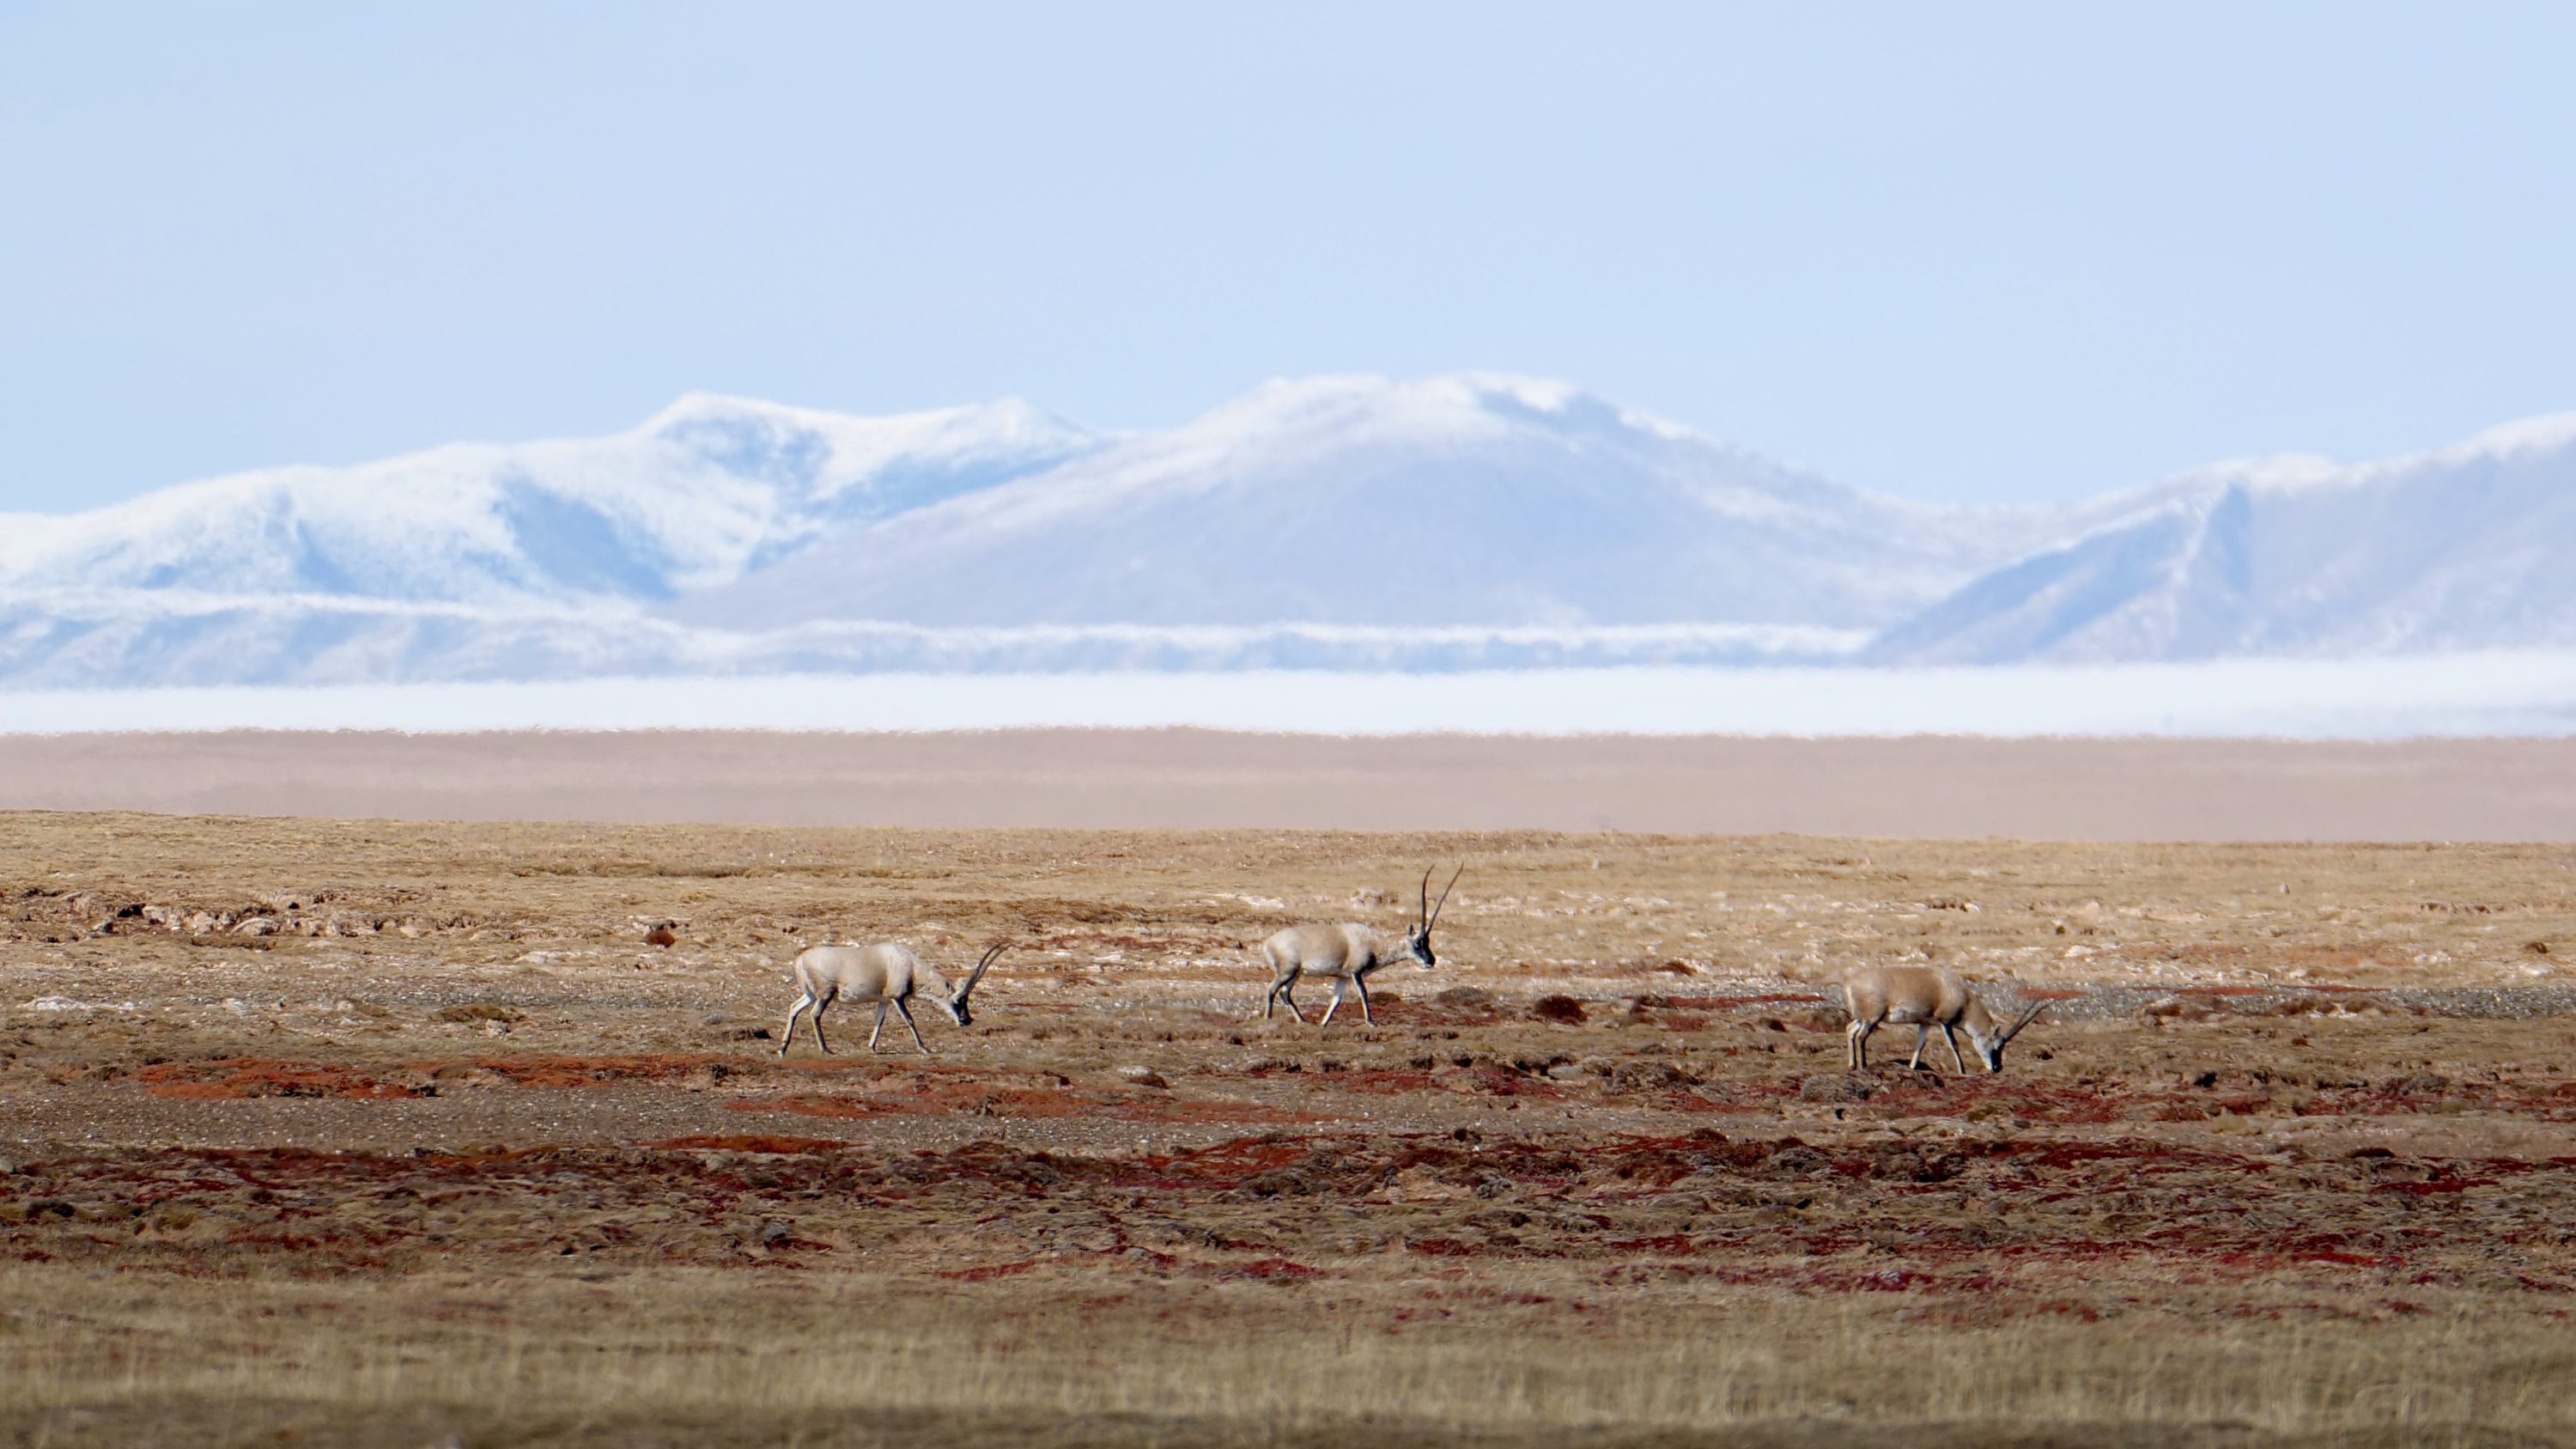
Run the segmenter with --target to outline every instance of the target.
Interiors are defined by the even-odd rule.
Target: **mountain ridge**
[[[2576,642],[2576,592],[2556,585],[2556,561],[2576,548],[2576,412],[2509,422],[2443,448],[2359,464],[2294,454],[2224,460],[2130,489],[2051,506],[1939,505],[1859,491],[1563,383],[1488,372],[1403,380],[1351,375],[1275,380],[1174,428],[1124,434],[1086,427],[1018,399],[872,418],[694,392],[608,438],[453,444],[347,468],[272,468],[189,483],[81,514],[0,516],[0,687],[523,678],[795,671],[1314,668],[1426,670],[1620,664],[2071,663],[2552,647]]]

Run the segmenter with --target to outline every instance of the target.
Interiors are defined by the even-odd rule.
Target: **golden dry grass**
[[[433,1274],[381,1285],[158,1281],[100,1286],[57,1270],[9,1279],[9,1383],[21,1416],[67,1428],[94,1406],[187,1404],[245,1418],[243,1441],[293,1407],[358,1424],[446,1419],[479,1440],[522,1434],[636,1436],[639,1425],[685,1426],[688,1439],[753,1442],[945,1416],[968,1439],[981,1426],[1116,1419],[1132,1437],[1207,1436],[1258,1442],[1381,1425],[1401,1430],[1549,1438],[1573,1432],[1944,1426],[2045,1433],[2233,1431],[2330,1437],[2391,1430],[2433,1441],[2483,1422],[2548,1437],[2571,1427],[2560,1393],[2572,1348],[2501,1334],[2466,1303],[2400,1327],[2165,1324],[2146,1338],[2032,1319],[1982,1329],[1926,1331],[1849,1301],[1754,1296],[1720,1306],[1699,1295],[1644,1295],[1600,1307],[1576,1332],[1503,1304],[1474,1320],[1388,1332],[1425,1284],[1239,1290],[1194,1296],[1176,1332],[1169,1303],[1111,1299],[1067,1284],[935,1289],[840,1276],[791,1283],[685,1271],[592,1283]]]
[[[2576,850],[2508,847],[2083,846],[1626,837],[720,830],[0,816],[0,1254],[0,1430],[19,1442],[578,1443],[1845,1443],[2548,1443],[2576,1439],[2564,1383],[2576,1345],[2576,1075],[2566,1057]],[[967,1034],[926,1018],[937,1058],[773,1056],[786,960],[803,942],[883,932],[951,957],[988,936],[1016,939]],[[2005,988],[2065,994],[1999,1078],[1847,1077],[1827,975],[1840,964],[1932,958]],[[1246,1021],[1261,986],[1240,945],[1301,914],[1381,919],[1430,859],[1471,860],[1441,937],[1442,970],[1384,977],[1378,1026]],[[643,945],[650,924],[677,918],[677,946]]]

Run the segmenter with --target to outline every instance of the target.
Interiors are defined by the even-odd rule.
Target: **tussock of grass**
[[[933,1284],[844,1274],[630,1273],[610,1281],[413,1279],[271,1284],[122,1274],[108,1293],[91,1276],[41,1267],[14,1272],[1,1287],[0,1396],[23,1421],[89,1405],[196,1404],[243,1423],[299,1405],[343,1424],[446,1416],[520,1424],[601,1420],[766,1424],[932,1413],[972,1422],[1104,1416],[1271,1433],[1375,1425],[1447,1432],[1676,1429],[1805,1421],[1822,1426],[2235,1427],[2258,1437],[2499,1430],[2554,1437],[2576,1429],[2576,1408],[2560,1390],[2576,1360],[2576,1342],[2518,1336],[2462,1307],[2396,1324],[2228,1324],[2159,1317],[2105,1326],[2029,1319],[1970,1329],[1912,1321],[1903,1309],[1765,1295],[1723,1307],[1647,1294],[1596,1305],[1582,1328],[1514,1336],[1485,1322],[1400,1323],[1406,1284],[1356,1288],[1250,1286],[1105,1295],[1049,1283]]]

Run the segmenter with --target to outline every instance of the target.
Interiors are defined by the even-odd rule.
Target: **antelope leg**
[[[827,996],[817,1001],[809,1018],[818,1049],[823,1055],[831,1055],[830,1050],[824,1038],[822,1023],[825,1012],[836,998],[831,996]]]
[[[1865,1069],[1865,1043],[1871,1027],[1856,1017],[1847,1027],[1847,1063],[1852,1070]]]
[[[1961,1075],[1965,1075],[1964,1063],[1957,1046],[1953,1029],[1950,1024],[1944,1023],[1941,1028],[1954,1060],[1954,1068]]]
[[[1920,1060],[1928,1036],[1929,1024],[1917,1022],[1917,1037],[1912,1058],[1909,1062],[1909,1070],[1919,1070],[1921,1065]]]
[[[878,1051],[878,1042],[891,1002],[887,1001],[879,1001],[874,1024],[869,1041],[869,1048],[872,1054]]]
[[[778,1051],[780,1057],[784,1056],[793,1038],[799,1015],[816,1004],[812,995],[802,995],[789,1014]]]
[[[920,1051],[925,1055],[930,1054],[909,1011],[907,1002],[898,997],[893,1004],[913,1036]]]
[[[1364,1023],[1374,1026],[1374,1022],[1364,978],[1354,978],[1354,984],[1363,1009]]]
[[[1321,1025],[1328,1025],[1338,1007],[1343,1002],[1346,978],[1335,978],[1332,998],[1322,1018]]]
[[[1292,1013],[1302,1025],[1305,1021],[1302,1011],[1293,1000],[1293,987],[1296,977],[1292,975],[1278,984],[1276,988],[1280,1002],[1288,1006]]]

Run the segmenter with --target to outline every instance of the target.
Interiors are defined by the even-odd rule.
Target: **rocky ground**
[[[1036,1442],[1333,1442],[1360,1426],[1389,1442],[1834,1443],[1863,1425],[1936,1443],[2563,1442],[2576,1290],[2575,850],[2562,847],[2094,846],[1621,836],[857,831],[312,822],[25,814],[0,819],[0,1254],[0,1430],[28,1443],[117,1442],[174,1422],[219,1442]],[[985,941],[1010,941],[962,1031],[924,1006],[925,1058],[895,1023],[875,1056],[856,1008],[832,1020],[837,1056],[777,1051],[790,960],[805,944],[886,936],[962,966]],[[1961,969],[1998,999],[2053,1003],[1993,1077],[1906,1068],[1907,1035],[1881,1033],[1870,1072],[1847,1072],[1836,974],[1852,964],[1928,961]],[[1429,972],[1392,968],[1327,1027],[1262,1016],[1246,944],[1297,918],[1403,922],[1424,867],[1465,859]]]

